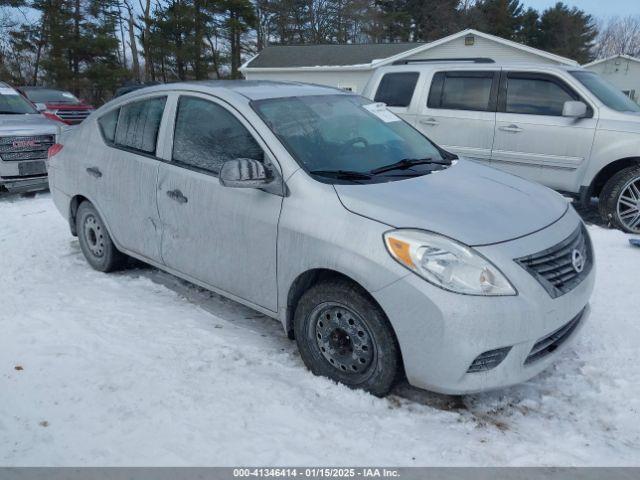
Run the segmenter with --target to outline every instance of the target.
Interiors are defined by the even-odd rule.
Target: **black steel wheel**
[[[379,396],[385,395],[392,388],[400,369],[399,349],[392,329],[386,317],[379,307],[366,292],[353,283],[341,279],[322,282],[310,288],[301,298],[296,309],[294,320],[294,329],[296,340],[304,362],[313,373],[327,377],[353,388],[360,388]]]
[[[85,201],[80,205],[76,214],[76,226],[81,249],[88,263],[95,269],[102,272],[109,272],[120,268],[125,264],[126,256],[117,250],[102,219],[93,205],[89,202]]]

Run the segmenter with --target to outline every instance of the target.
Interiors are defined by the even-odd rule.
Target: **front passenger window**
[[[555,116],[562,116],[564,103],[568,101],[577,100],[577,96],[572,95],[558,84],[554,81],[550,79],[517,77],[509,76],[507,81],[506,110],[507,113],[540,115]]]
[[[264,152],[249,132],[228,110],[210,101],[194,97],[180,97],[174,135],[173,160],[181,164],[193,167],[217,174],[225,161],[240,158],[247,158],[264,161]]]

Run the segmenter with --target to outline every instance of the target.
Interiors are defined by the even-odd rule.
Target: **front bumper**
[[[20,175],[19,163],[26,163],[34,161],[27,161],[23,162],[17,161],[6,162],[0,159],[0,186],[12,193],[21,193],[44,190],[48,189],[48,178],[46,174],[34,175]],[[42,162],[42,160],[34,160],[38,162]]]
[[[432,285],[416,275],[410,274],[373,294],[388,316],[397,335],[409,383],[417,387],[448,394],[462,394],[500,388],[526,381],[548,367],[571,341],[587,320],[590,310],[588,304],[595,282],[595,267],[574,290],[553,299],[534,277],[513,260],[559,243],[573,233],[581,220],[572,208],[562,219],[544,230],[519,239],[499,244],[476,248],[486,257],[492,260],[518,290],[518,296],[486,297],[462,295],[445,291]],[[524,363],[537,342],[560,329],[581,313],[581,320],[558,348],[532,362]],[[510,346],[508,354],[500,364],[491,370],[468,373],[468,369],[476,358],[483,353]]]

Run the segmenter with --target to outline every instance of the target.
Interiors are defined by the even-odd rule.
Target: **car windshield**
[[[50,89],[41,89],[25,89],[24,91],[27,97],[34,103],[48,103],[71,104],[77,104],[81,103],[79,99],[69,92],[65,91]]]
[[[0,87],[0,115],[15,114],[33,114],[38,113],[32,104],[21,96],[18,92],[10,88],[4,87]]]
[[[373,103],[358,95],[330,95],[277,98],[253,101],[251,105],[303,168],[310,172],[331,172],[356,179],[366,179],[365,175],[377,174],[376,170],[387,172],[395,170],[394,174],[409,176],[407,170],[411,167],[414,175],[420,172],[429,173],[428,163],[449,164],[449,160],[440,150],[418,131],[386,109],[385,104]],[[384,168],[399,163],[397,168]]]
[[[619,112],[640,112],[640,106],[628,97],[621,91],[597,74],[593,72],[583,71],[574,71],[570,73],[596,96],[600,100],[608,107]]]

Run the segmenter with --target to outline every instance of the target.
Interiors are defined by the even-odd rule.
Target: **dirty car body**
[[[563,197],[541,185],[448,154],[380,105],[347,92],[306,84],[262,82],[200,82],[157,86],[123,96],[101,108],[62,139],[63,149],[49,161],[54,203],[81,239],[86,226],[79,224],[79,210],[89,203],[96,208],[81,218],[100,217],[117,250],[217,292],[280,320],[288,334],[306,331],[299,325],[328,305],[325,326],[321,316],[309,338],[319,340],[300,347],[306,364],[313,370],[350,385],[347,369],[362,380],[359,361],[368,368],[384,368],[385,352],[398,350],[403,371],[411,385],[440,392],[459,394],[503,387],[527,380],[551,364],[587,319],[595,272],[589,236],[577,213]],[[368,304],[393,337],[388,351],[375,342],[385,335],[367,319]],[[332,301],[308,295],[320,283],[338,278]],[[317,362],[327,361],[326,369],[310,366],[304,349],[318,347]],[[341,288],[363,299],[355,306],[340,296]],[[143,116],[153,131],[130,132]],[[378,394],[388,391],[391,379],[383,387],[367,389]]]

